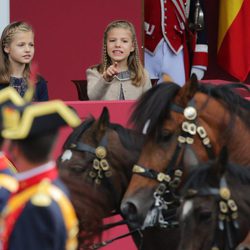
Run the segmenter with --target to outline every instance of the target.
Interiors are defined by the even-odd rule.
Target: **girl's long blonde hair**
[[[13,40],[13,38],[17,32],[27,32],[31,31],[34,33],[32,26],[25,22],[21,21],[16,21],[18,22],[13,22],[6,26],[2,33],[0,43],[1,41],[0,48],[0,82],[3,83],[9,83],[10,79],[10,74],[11,74],[10,70],[10,66],[8,54],[4,51],[5,46],[10,46],[10,45]],[[25,68],[23,73],[23,77],[28,80],[30,73],[30,63],[25,65]]]
[[[132,35],[132,41],[135,49],[130,54],[128,58],[128,68],[131,72],[131,76],[132,84],[136,86],[140,86],[144,84],[144,68],[140,60],[140,58],[138,46],[135,29],[133,24],[125,20],[118,20],[111,22],[106,28],[103,39],[103,49],[102,62],[99,69],[102,74],[112,63],[111,59],[108,54],[107,51],[107,40],[108,32],[113,29],[116,28],[121,28],[130,30],[130,31]]]

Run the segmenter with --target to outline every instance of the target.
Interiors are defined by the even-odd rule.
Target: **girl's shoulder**
[[[98,71],[100,70],[101,66],[101,64],[96,64],[91,66],[87,69],[91,69],[94,70],[94,69]]]
[[[102,66],[98,65],[95,65],[93,66],[92,66],[88,68],[87,68],[86,72],[87,76],[90,75],[98,75],[102,74],[101,71],[100,67]]]
[[[146,78],[150,78],[149,73],[144,67],[143,70],[144,75]]]
[[[46,85],[48,81],[42,76],[41,75],[37,75],[37,80],[36,84],[42,84],[46,83]]]

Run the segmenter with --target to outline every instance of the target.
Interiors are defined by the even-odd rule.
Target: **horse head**
[[[136,130],[142,131],[147,135],[138,161],[133,170],[133,174],[128,188],[125,194],[121,205],[121,209],[124,215],[133,226],[140,226],[147,227],[147,224],[152,226],[159,218],[159,214],[155,213],[155,207],[166,210],[170,208],[169,204],[176,204],[176,210],[178,206],[178,196],[179,190],[185,181],[185,176],[200,163],[214,158],[220,151],[223,145],[227,144],[231,159],[238,163],[245,164],[250,164],[250,159],[249,155],[250,145],[244,141],[250,139],[250,125],[249,118],[250,103],[232,91],[233,86],[213,86],[208,84],[204,85],[198,83],[194,76],[181,88],[173,83],[162,83],[153,88],[143,95],[138,101],[131,118]],[[167,201],[162,197],[162,193],[168,195]]]
[[[184,249],[188,250],[195,249],[199,250],[222,249],[234,250],[241,241],[245,238],[250,228],[250,224],[248,219],[249,215],[249,208],[250,200],[246,194],[247,188],[249,190],[250,170],[245,167],[229,163],[226,148],[223,148],[217,160],[210,161],[201,165],[191,173],[187,180],[182,192],[183,200],[181,208],[180,226],[181,230],[181,239],[179,249]]]
[[[79,236],[85,244],[85,238],[93,237],[102,232],[102,219],[115,213],[119,213],[119,208],[121,200],[131,177],[131,167],[136,161],[138,157],[142,142],[142,137],[132,131],[121,126],[110,122],[108,109],[104,108],[101,115],[97,120],[92,117],[87,119],[69,135],[63,147],[64,151],[58,159],[59,170],[61,178],[69,188],[74,206],[78,215],[80,223],[80,230],[85,233]]]

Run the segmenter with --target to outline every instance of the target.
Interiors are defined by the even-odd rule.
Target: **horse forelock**
[[[216,169],[216,163],[213,161],[208,161],[208,162],[201,164],[189,174],[189,177],[185,184],[183,189],[184,193],[189,189],[193,189],[198,190],[205,187],[211,187],[211,186],[215,187],[215,185],[219,186],[219,182],[221,177],[222,177],[222,173],[216,177],[215,175]],[[225,169],[225,173],[226,179],[230,178],[232,180],[237,182],[235,183],[240,183],[248,185],[250,185],[250,166],[243,166],[230,162],[228,164],[227,162]],[[219,171],[219,165],[218,167],[218,173]],[[211,171],[213,167],[214,171]]]
[[[183,190],[184,195],[188,189],[193,189],[198,191],[201,188],[203,188],[205,184],[209,184],[211,183],[207,183],[208,179],[210,166],[209,163],[203,163],[205,164],[200,164],[198,167],[191,171],[187,180],[184,185]],[[213,180],[214,182],[214,179]]]
[[[164,120],[168,115],[170,111],[170,105],[180,88],[181,87],[174,83],[162,83],[155,86],[142,95],[142,96],[136,103],[132,114],[130,118],[130,121],[133,125],[136,131],[141,133],[146,123],[150,120],[150,124],[147,131],[147,134],[151,134],[156,128],[162,124]]]
[[[239,182],[243,184],[250,185],[250,166],[246,166],[238,165],[233,163],[229,163],[227,166],[228,174],[233,178],[231,179],[237,180],[235,179],[239,180]]]
[[[144,138],[144,136],[143,135],[136,132],[135,131],[124,127],[119,124],[117,124],[111,123],[109,127],[115,131],[116,131],[123,146],[128,150],[134,150],[139,152],[143,144]]]
[[[88,118],[83,122],[76,128],[73,131],[68,137],[65,142],[63,146],[63,148],[64,150],[68,148],[70,143],[76,143],[77,141],[80,137],[82,133],[83,133],[94,123],[95,119],[95,118],[91,116],[91,117]]]

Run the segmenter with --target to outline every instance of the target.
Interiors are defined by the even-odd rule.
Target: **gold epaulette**
[[[18,187],[18,181],[13,177],[9,175],[1,173],[0,176],[0,187],[2,187],[9,191],[9,192],[13,192],[17,191]]]
[[[49,206],[52,199],[57,203],[61,211],[62,215],[64,219],[65,225],[67,232],[66,250],[73,250],[77,249],[78,241],[77,243],[78,225],[78,220],[75,213],[74,209],[69,199],[58,187],[54,185],[47,178],[38,184],[33,186],[14,196],[8,201],[7,205],[3,211],[2,215],[5,217],[17,210],[20,207],[30,200],[33,205],[38,206]]]
[[[65,223],[68,235],[66,246],[66,250],[73,250],[77,249],[78,244],[77,240],[78,228],[78,220],[76,216],[75,211],[71,203],[68,198],[57,186],[53,185],[50,189],[50,194],[53,199],[57,202],[61,210]]]

